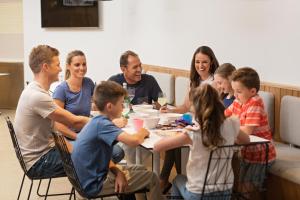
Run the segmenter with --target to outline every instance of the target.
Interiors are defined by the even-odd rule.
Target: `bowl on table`
[[[153,109],[153,105],[149,104],[140,104],[138,105],[133,105],[132,107],[134,112],[140,112],[140,111]]]
[[[148,116],[150,117],[145,117],[141,118],[144,120],[144,127],[148,129],[152,129],[156,128],[156,127],[158,124],[160,120],[160,117],[156,116]]]

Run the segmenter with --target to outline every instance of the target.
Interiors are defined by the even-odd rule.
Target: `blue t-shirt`
[[[235,101],[235,96],[231,96],[230,98],[227,98],[227,94],[223,99],[223,103],[226,109],[227,108],[233,103],[234,99]]]
[[[91,120],[81,131],[78,135],[76,140],[73,143],[73,151],[71,155],[78,177],[83,189],[87,195],[93,197],[100,193],[101,190],[106,177],[109,170],[109,163],[111,159],[113,145],[116,140],[117,136],[123,131],[119,128],[114,125],[106,116],[100,115],[91,119]]]
[[[91,104],[91,100],[95,86],[93,82],[90,78],[84,77],[83,79],[82,86],[81,90],[78,92],[72,92],[69,87],[66,81],[64,81],[56,87],[56,88],[52,96],[54,100],[55,99],[61,100],[64,104],[64,108],[75,115],[90,116]]]
[[[123,73],[112,76],[108,80],[114,81],[120,84],[121,86],[125,82],[127,83],[127,87],[130,88],[134,88],[135,90],[135,95],[131,103],[135,105],[137,104],[141,104],[145,102],[152,105],[152,101],[157,101],[158,99],[158,94],[162,91],[159,85],[154,77],[150,75],[146,74],[142,74],[141,80],[135,84],[128,84],[125,79]]]

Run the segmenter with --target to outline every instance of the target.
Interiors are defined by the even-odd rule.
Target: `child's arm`
[[[109,167],[110,171],[116,176],[115,181],[115,192],[120,193],[125,192],[125,191],[128,186],[128,182],[126,178],[124,173],[111,161],[110,160]]]
[[[241,126],[240,129],[241,131],[249,135],[251,135],[253,132],[256,126]]]
[[[240,144],[245,144],[250,143],[250,139],[249,135],[240,130],[235,142],[235,143]]]
[[[117,127],[122,128],[126,126],[128,121],[126,118],[122,117],[114,119],[112,121]]]
[[[154,144],[154,151],[163,151],[171,149],[182,146],[188,144],[192,144],[192,140],[190,138],[186,133],[183,132],[176,135],[176,136],[164,138],[159,141],[158,142]]]
[[[146,129],[142,128],[136,133],[134,134],[129,134],[125,132],[122,132],[122,133],[118,135],[117,140],[126,144],[130,146],[137,146],[142,143],[143,143],[144,139],[144,138],[149,136],[149,132]]]

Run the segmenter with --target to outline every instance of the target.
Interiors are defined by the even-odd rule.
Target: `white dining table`
[[[155,128],[154,130],[149,130],[150,134],[148,138],[145,138],[144,142],[142,144],[141,143],[139,148],[137,146],[136,151],[136,164],[143,164],[142,161],[141,149],[140,148],[143,148],[149,150],[153,155],[153,162],[152,164],[153,168],[153,172],[155,172],[159,177],[160,171],[160,152],[153,151],[154,145],[155,143],[165,137],[167,136],[161,136],[155,133],[156,132]],[[271,142],[268,140],[257,136],[251,135],[250,136],[250,143],[262,143]],[[132,134],[136,132],[131,124],[129,124],[124,128],[122,129],[126,132],[130,134]],[[185,167],[186,169],[185,163],[186,165],[187,158],[184,160],[186,161],[182,161],[182,167],[181,167],[183,174],[185,171]],[[187,146],[182,146],[185,147]]]

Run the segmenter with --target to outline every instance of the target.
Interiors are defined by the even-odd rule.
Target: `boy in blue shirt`
[[[81,131],[78,135],[77,139],[73,144],[72,159],[80,182],[86,194],[91,197],[96,196],[99,194],[104,194],[116,192],[120,193],[125,192],[131,192],[146,187],[150,189],[149,199],[163,199],[159,186],[158,178],[153,172],[147,171],[143,166],[126,166],[121,169],[111,161],[112,147],[118,141],[122,142],[130,146],[137,146],[142,143],[149,133],[146,129],[140,129],[137,133],[132,135],[125,132],[113,124],[112,120],[121,116],[123,108],[124,96],[126,95],[126,91],[118,84],[112,81],[104,81],[96,87],[94,93],[93,100],[95,104],[100,112],[99,116],[93,118]]]

